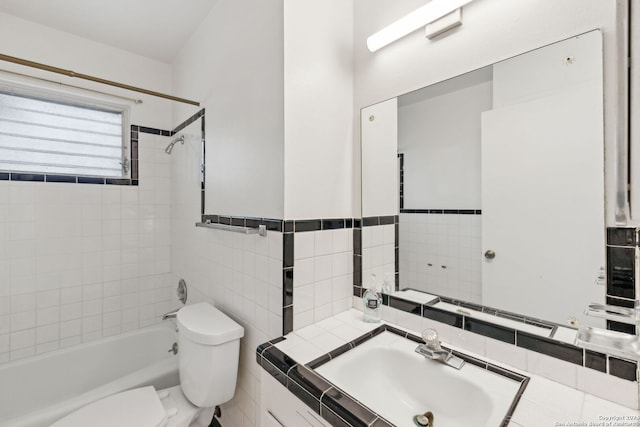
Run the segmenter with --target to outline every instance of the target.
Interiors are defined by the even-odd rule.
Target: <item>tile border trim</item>
[[[478,209],[400,209],[400,214],[446,214],[469,215],[482,215],[482,210]]]
[[[433,306],[438,300],[423,304],[392,296],[385,295],[382,304],[410,314],[429,319],[479,335],[552,357],[580,366],[591,369],[629,381],[638,382],[637,372],[638,366],[637,362],[620,358],[610,355],[587,350],[568,343],[537,335],[506,326],[499,325],[459,313],[450,312]],[[523,318],[525,323],[545,327],[549,326],[527,318]],[[503,313],[501,317],[517,320]],[[595,361],[605,361],[604,365]],[[495,313],[500,317],[502,313]]]
[[[303,232],[348,229],[354,228],[355,218],[324,218],[314,219],[292,220],[211,214],[201,214],[201,221],[241,227],[257,228],[261,225],[266,225],[266,230],[283,233],[282,276],[282,334],[285,335],[292,331],[294,326],[294,315],[293,311],[294,291],[293,281],[295,272],[294,259],[294,234]],[[204,209],[204,188],[203,186],[202,206]]]
[[[282,232],[282,225],[283,221],[279,219],[264,218],[237,216],[222,215],[212,214],[205,214],[201,215],[201,222],[227,225],[240,227],[257,228],[261,225],[265,225],[268,231],[273,231]]]
[[[283,316],[283,336],[294,330],[294,326],[293,303],[295,266],[294,239],[295,233],[345,229],[350,229],[354,228],[355,218],[319,218],[317,219],[289,220],[281,220],[281,230],[283,233]]]
[[[197,112],[177,126],[171,131],[171,136],[182,130],[200,118],[205,116],[205,108],[203,108]]]

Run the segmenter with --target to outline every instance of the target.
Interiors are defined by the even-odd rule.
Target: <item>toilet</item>
[[[143,387],[118,393],[104,398],[83,407],[54,423],[50,427],[189,427],[203,409],[223,404],[232,398],[235,392],[239,353],[239,342],[244,333],[244,329],[229,317],[206,302],[182,307],[177,313],[179,373],[181,385],[157,391],[154,387]]]

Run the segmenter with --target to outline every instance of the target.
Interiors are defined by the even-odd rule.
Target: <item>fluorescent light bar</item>
[[[431,0],[430,2],[374,34],[367,39],[367,46],[370,51],[374,52],[385,46],[438,19],[471,2],[473,0]]]

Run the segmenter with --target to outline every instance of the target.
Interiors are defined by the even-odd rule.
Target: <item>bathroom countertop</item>
[[[453,349],[530,377],[528,385],[511,419],[510,426],[540,427],[547,426],[640,426],[640,411],[623,406],[499,362],[489,358],[455,346],[443,340],[443,344]],[[362,322],[362,312],[353,309],[287,334],[286,339],[275,344],[277,348],[299,363],[305,364],[378,327],[382,323],[419,335],[421,331],[411,330],[388,322],[370,323]]]

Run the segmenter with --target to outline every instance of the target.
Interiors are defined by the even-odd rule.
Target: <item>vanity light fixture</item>
[[[421,27],[425,26],[453,12],[471,2],[473,0],[431,0],[430,2],[393,23],[374,34],[367,39],[367,46],[370,51],[374,52],[387,45],[413,32]]]

